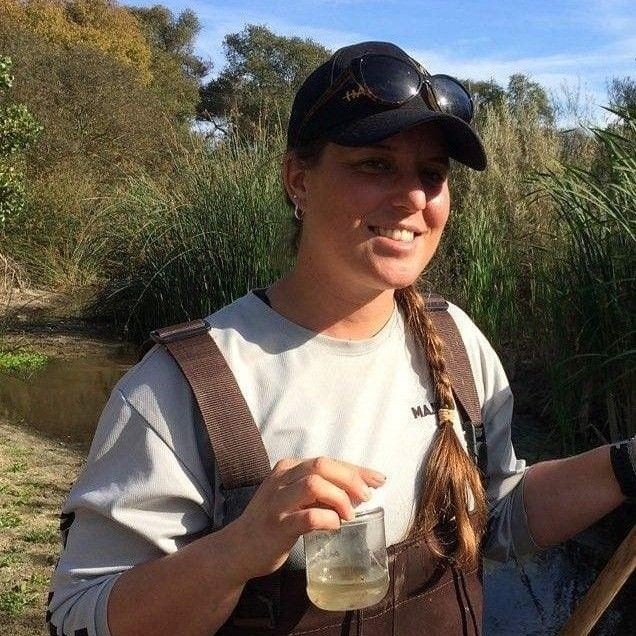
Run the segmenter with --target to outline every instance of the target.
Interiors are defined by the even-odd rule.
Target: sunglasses
[[[368,54],[352,61],[349,67],[336,78],[332,77],[330,86],[307,113],[299,126],[297,140],[300,139],[305,128],[317,111],[325,105],[345,87],[347,83],[353,81],[357,87],[345,92],[342,99],[350,103],[362,96],[384,105],[399,107],[420,94],[430,110],[455,116],[470,124],[474,114],[474,107],[472,99],[465,87],[455,78],[445,74],[431,75],[424,69],[406,60],[383,54]]]

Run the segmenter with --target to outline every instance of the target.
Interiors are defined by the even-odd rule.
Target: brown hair
[[[434,386],[435,396],[438,407],[438,425],[428,457],[423,468],[423,482],[422,497],[418,504],[411,535],[423,534],[433,552],[440,557],[453,559],[460,568],[467,569],[474,565],[479,555],[479,546],[487,518],[487,508],[486,497],[478,469],[463,448],[453,428],[452,412],[455,408],[451,382],[443,354],[443,344],[426,309],[424,300],[414,285],[395,291],[396,302],[405,318],[407,327],[425,354]],[[287,151],[292,153],[309,168],[319,162],[325,143],[318,142],[309,146]],[[293,244],[298,247],[302,230],[302,222],[293,217],[296,227]],[[469,515],[470,493],[474,501],[474,510]],[[288,203],[293,207],[291,199],[287,196]]]
[[[407,327],[425,354],[434,386],[438,413],[438,425],[428,457],[423,468],[423,488],[411,534],[423,533],[434,553],[440,556],[454,559],[460,567],[466,569],[474,565],[479,554],[479,546],[487,518],[486,497],[478,469],[463,448],[453,428],[452,412],[456,407],[452,392],[452,386],[443,355],[443,344],[427,311],[422,297],[415,285],[395,291],[396,301],[405,317]],[[472,519],[469,513],[470,492],[474,500]]]

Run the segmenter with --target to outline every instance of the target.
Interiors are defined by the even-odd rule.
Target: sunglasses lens
[[[473,105],[471,97],[465,88],[455,79],[446,75],[435,75],[428,78],[429,82],[441,111],[458,117],[470,124],[473,117]]]
[[[407,101],[419,92],[421,85],[421,77],[415,68],[406,62],[389,56],[379,55],[371,55],[361,59],[360,74],[364,84],[372,91],[375,98],[380,101],[389,104],[400,104]]]

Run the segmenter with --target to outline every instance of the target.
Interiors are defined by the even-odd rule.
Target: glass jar
[[[352,521],[343,521],[339,530],[315,531],[304,535],[304,541],[308,597],[318,608],[334,611],[361,609],[378,603],[387,593],[389,586],[389,580],[384,521],[384,511],[381,507],[358,513]]]

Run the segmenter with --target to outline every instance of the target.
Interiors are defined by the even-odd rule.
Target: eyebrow
[[[391,151],[396,149],[390,145],[385,144],[379,141],[378,143],[355,147],[360,150],[369,149],[378,149]],[[427,158],[427,160],[438,161],[444,163],[449,163],[449,155],[440,155],[438,156],[434,156]]]

